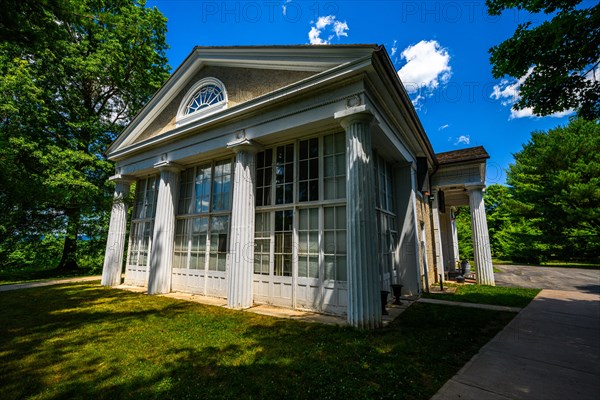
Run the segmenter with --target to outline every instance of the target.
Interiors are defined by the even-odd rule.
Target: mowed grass
[[[458,285],[446,284],[443,286],[456,286],[456,293],[442,293],[436,292],[428,293],[424,293],[422,297],[444,300],[483,304],[488,304],[515,307],[526,307],[540,291],[540,289],[521,288],[479,285]]]
[[[512,313],[415,303],[387,328],[371,331],[286,320],[166,298],[104,288],[95,283],[79,283],[0,293],[0,383],[2,399],[275,399],[428,399],[472,357],[492,337],[514,317]]]

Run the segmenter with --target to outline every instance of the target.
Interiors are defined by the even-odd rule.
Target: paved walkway
[[[466,400],[560,400],[596,400],[600,398],[600,295],[574,291],[544,290],[450,380],[438,392],[431,400],[461,399]]]
[[[495,273],[496,285],[501,286],[522,287],[531,288],[548,289],[600,294],[600,269],[566,268],[561,267],[509,265],[495,265],[501,272]]]
[[[518,312],[522,310],[521,308],[517,307],[504,306],[484,304],[472,303],[453,301],[435,299],[427,298],[420,298],[416,301],[424,303],[436,304],[456,306],[468,308],[475,308],[492,310],[499,311]]]
[[[96,276],[87,276],[68,278],[47,280],[41,281],[29,282],[14,284],[0,285],[0,292],[22,289],[55,285],[67,283],[92,281],[101,279],[100,275]]]

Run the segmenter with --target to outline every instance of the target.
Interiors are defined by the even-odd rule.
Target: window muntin
[[[181,175],[180,194],[176,227],[174,255],[174,268],[205,269],[213,271],[226,271],[226,258],[229,245],[229,223],[231,208],[231,202],[233,175],[233,160],[229,158],[224,160],[203,164],[183,171]]]
[[[271,251],[270,247],[271,241],[271,212],[265,212],[263,213],[257,213],[255,217],[255,238],[254,261],[254,274],[269,275],[270,273],[270,258]]]
[[[257,154],[256,159],[256,191],[255,202],[256,206],[263,206],[271,204],[272,169],[273,149],[268,149]]]
[[[333,207],[324,207],[324,280],[330,280],[347,281],[346,256],[346,206],[335,206]]]
[[[390,165],[381,157],[376,155],[374,156],[375,162],[374,164],[376,181],[376,196],[377,206],[380,208],[391,212],[393,209],[392,176]]]
[[[346,186],[345,133],[341,132],[333,135],[328,135],[323,138],[323,176],[324,198],[326,200],[346,198]]]
[[[276,147],[275,174],[275,204],[286,204],[293,203],[294,175],[294,143]]]
[[[186,107],[185,114],[190,114],[224,101],[225,97],[222,88],[214,84],[207,84],[200,88],[188,103]]]
[[[193,85],[188,91],[180,104],[176,118],[177,126],[195,121],[219,111],[227,108],[227,93],[222,82],[215,78],[204,78]]]
[[[299,209],[298,238],[298,277],[315,278],[319,278],[319,208]]]
[[[275,240],[274,261],[274,276],[292,276],[292,263],[293,247],[292,243],[293,233],[293,210],[275,211],[275,225],[274,236]]]
[[[298,195],[298,202],[315,201],[319,200],[319,138],[306,139],[299,142]]]
[[[135,266],[147,266],[149,261],[149,255],[153,232],[154,220],[156,209],[156,203],[158,188],[158,179],[154,176],[149,178],[138,180],[136,184],[135,198],[130,231],[130,240],[128,261],[128,265]]]

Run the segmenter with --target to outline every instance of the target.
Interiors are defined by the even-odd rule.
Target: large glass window
[[[346,206],[337,206],[333,207],[324,207],[324,259],[325,263],[324,274],[324,279],[329,280],[334,280],[343,281],[347,280],[346,257]]]
[[[232,158],[211,163],[203,164],[199,166],[185,170],[181,175],[181,180],[174,248],[174,268],[205,269],[216,271],[226,271],[226,257],[229,244],[228,239],[232,189]]]
[[[271,203],[272,168],[273,152],[272,148],[264,151],[257,154],[256,158],[257,162],[256,167],[256,197],[255,195],[256,206],[263,206],[272,204]]]
[[[267,212],[262,213],[257,213],[255,219],[255,239],[254,262],[254,274],[270,275],[270,250],[271,238],[271,213]]]
[[[137,266],[148,266],[149,254],[153,232],[153,226],[156,208],[156,202],[158,187],[158,181],[156,177],[149,177],[149,178],[138,180],[136,184],[135,199],[132,215],[132,221],[130,231],[130,239],[128,265]]]
[[[325,136],[323,139],[324,143],[323,148],[323,175],[324,199],[326,200],[346,198],[346,177],[345,144],[345,133],[337,133],[337,134]]]
[[[298,202],[315,201],[319,200],[319,138],[306,139],[299,142],[299,163],[298,196]]]
[[[293,210],[275,211],[275,228],[274,235],[275,239],[274,262],[274,276],[292,276],[292,262],[293,248],[292,244],[293,226]]]
[[[312,208],[308,209],[299,209],[298,238],[298,277],[319,278],[319,208]]]
[[[294,144],[288,144],[283,146],[278,146],[276,149],[275,174],[275,204],[286,204],[293,203],[294,171]]]

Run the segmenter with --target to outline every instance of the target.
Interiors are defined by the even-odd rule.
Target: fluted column
[[[135,178],[119,175],[115,175],[109,179],[115,182],[115,187],[112,210],[107,241],[101,283],[104,286],[118,286],[121,282],[121,278],[124,250],[125,244],[127,216],[128,206],[125,199],[129,195],[130,186]]]
[[[254,246],[255,210],[255,184],[254,180],[255,170],[254,156],[258,149],[249,139],[243,138],[227,144],[236,154],[231,223],[231,241],[229,258],[230,262],[228,273],[228,290],[227,303],[230,308],[250,308],[253,303],[253,293],[252,289],[253,279]]]
[[[169,293],[171,289],[172,265],[175,225],[175,212],[179,188],[180,172],[182,169],[179,165],[166,161],[158,163],[154,167],[160,170],[160,178],[156,209],[152,246],[150,258],[150,263],[148,289],[148,294],[152,294]]]
[[[373,118],[364,105],[334,114],[346,131],[347,221],[347,257],[348,279],[348,323],[355,327],[372,329],[381,326],[381,300],[379,282],[378,255],[376,244],[377,231],[375,205],[375,185],[372,158],[371,132],[370,125]]]
[[[472,226],[472,233],[474,253],[474,259],[476,264],[477,280],[478,284],[487,285],[495,285],[488,229],[483,198],[483,185],[466,186],[468,191]]]

